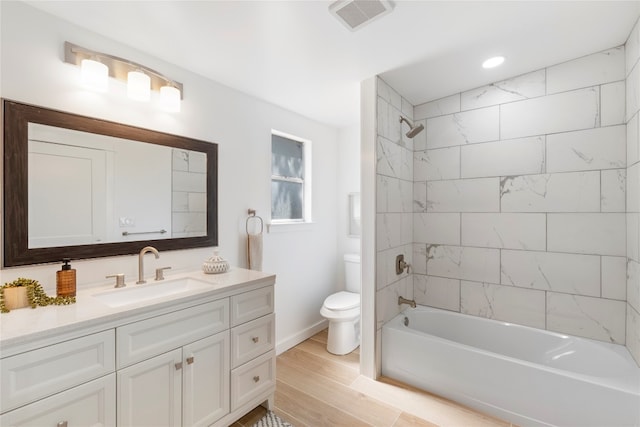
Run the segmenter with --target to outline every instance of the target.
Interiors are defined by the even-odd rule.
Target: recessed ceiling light
[[[486,69],[497,67],[503,63],[505,59],[503,56],[498,56],[487,59],[483,62],[482,67]]]

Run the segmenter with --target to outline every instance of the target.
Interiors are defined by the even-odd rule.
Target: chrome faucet
[[[146,253],[151,252],[154,254],[156,259],[160,258],[159,257],[159,252],[154,247],[150,246],[146,246],[140,251],[139,256],[139,271],[137,284],[143,284],[147,282],[144,279],[144,265],[143,258]]]
[[[413,308],[416,308],[416,304],[415,300],[410,300],[405,298],[401,296],[399,296],[398,299],[398,305],[404,304],[408,304],[409,305]]]

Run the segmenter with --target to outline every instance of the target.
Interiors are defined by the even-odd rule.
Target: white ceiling
[[[166,61],[175,64],[226,85],[332,126],[341,127],[357,124],[359,116],[359,82],[377,74],[415,105],[594,52],[623,44],[640,14],[640,1],[393,1],[394,11],[355,32],[348,31],[328,11],[329,1],[28,1],[31,5]],[[479,67],[483,59],[499,53],[508,59],[502,67],[488,71]]]

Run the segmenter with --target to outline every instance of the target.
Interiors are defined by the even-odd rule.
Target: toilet
[[[351,352],[359,346],[360,342],[360,289],[361,285],[360,258],[359,254],[344,254],[346,290],[335,293],[326,298],[320,311],[321,315],[329,321],[327,349],[331,354],[343,355]]]

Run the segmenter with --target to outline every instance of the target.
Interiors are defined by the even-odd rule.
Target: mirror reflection
[[[29,248],[33,248],[133,241],[144,239],[165,239],[175,237],[206,236],[206,153],[140,142],[126,139],[33,123],[28,124],[28,234]]]

